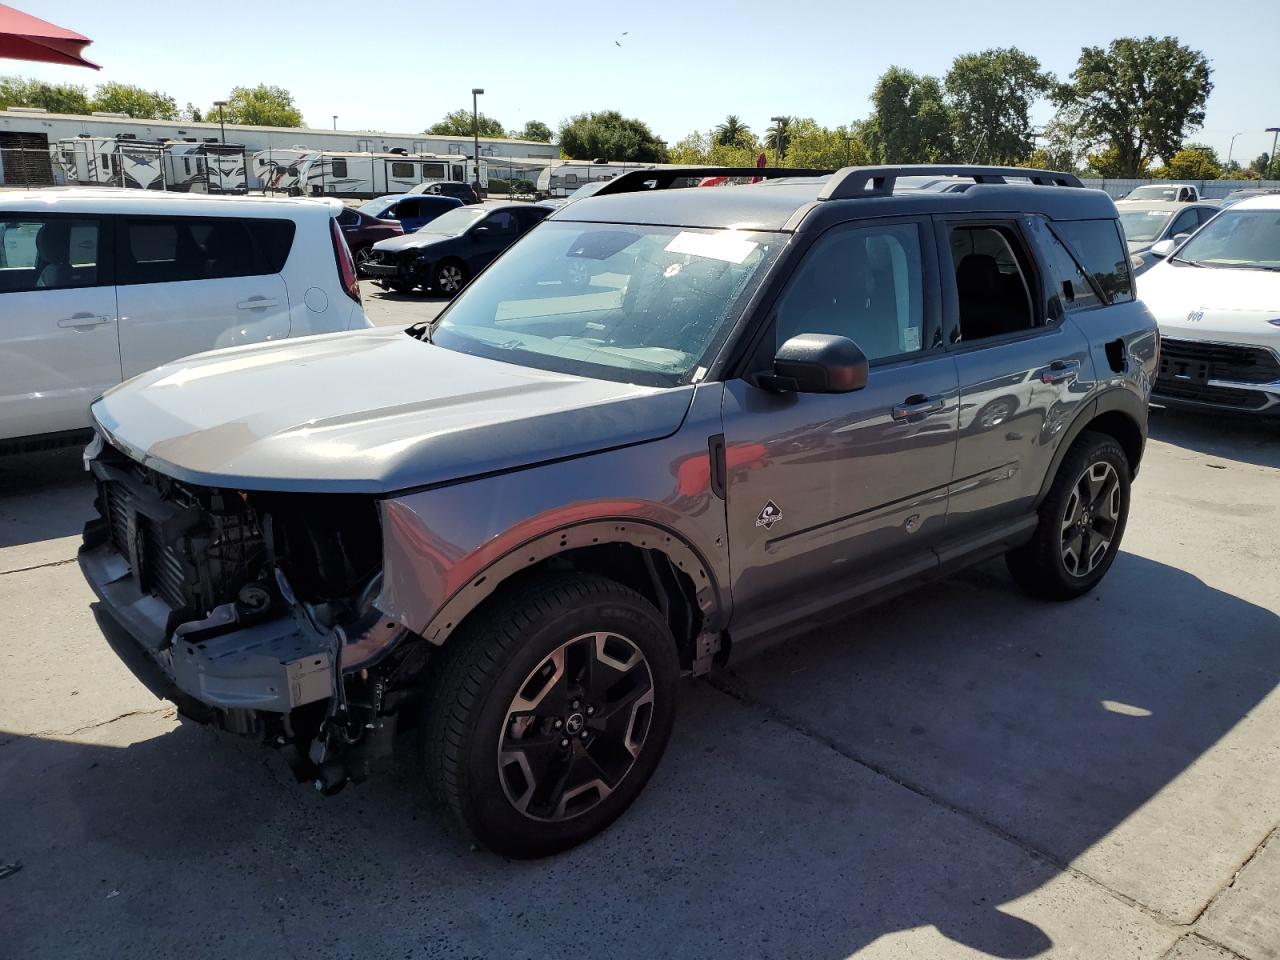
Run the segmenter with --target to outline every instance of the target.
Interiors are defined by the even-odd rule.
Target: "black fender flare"
[[[1131,421],[1133,430],[1140,440],[1138,451],[1140,457],[1146,438],[1146,402],[1129,389],[1116,387],[1105,390],[1084,406],[1067,427],[1057,447],[1036,499],[1036,506],[1043,502],[1053,484],[1063,459],[1080,434],[1100,417],[1109,414],[1118,414]],[[1136,476],[1140,460],[1136,458],[1131,465],[1132,474]]]
[[[628,518],[583,521],[542,534],[510,550],[484,568],[449,598],[433,616],[421,634],[431,645],[442,645],[463,621],[505,582],[520,571],[572,550],[584,547],[621,543],[658,551],[666,555],[676,569],[688,575],[694,584],[696,601],[704,619],[704,630],[719,630],[728,619],[721,589],[710,566],[693,546],[676,532],[651,521]]]

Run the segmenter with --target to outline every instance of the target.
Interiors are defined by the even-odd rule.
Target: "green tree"
[[[1042,71],[1038,59],[1013,47],[957,56],[944,80],[958,155],[966,160],[998,164],[1013,164],[1024,160],[1032,151],[1030,112],[1034,102],[1051,88],[1054,78]]]
[[[539,121],[528,121],[521,130],[511,132],[511,138],[547,143],[551,142],[553,138],[553,132],[550,127]]]
[[[186,122],[200,123],[203,119],[203,112],[189,101],[184,108],[178,114],[177,119]]]
[[[755,138],[747,125],[743,124],[738,116],[732,114],[727,116],[723,122],[715,127],[712,137],[714,143],[725,146],[746,146],[754,142]]]
[[[1178,151],[1188,132],[1203,124],[1206,100],[1213,88],[1210,65],[1204,55],[1179,43],[1174,37],[1115,39],[1105,51],[1099,47],[1084,47],[1069,83],[1060,86],[1054,96],[1060,104],[1076,108],[1080,119],[1078,133],[1093,147],[1114,150],[1114,176],[1138,177],[1159,157],[1170,158]]]
[[[1200,180],[1219,179],[1222,175],[1222,168],[1215,151],[1211,147],[1201,144],[1190,144],[1174,154],[1158,175],[1166,179],[1189,180]]]
[[[878,80],[872,95],[873,111],[865,126],[865,142],[875,163],[919,163],[949,161],[955,157],[950,110],[944,101],[942,84],[934,77],[916,75],[910,71],[895,66],[889,68]]]
[[[436,135],[459,136],[473,136],[474,128],[477,124],[473,122],[473,112],[469,109],[464,108],[448,112],[443,119],[427,128],[424,132]],[[499,120],[478,113],[478,130],[480,136],[498,138],[506,137],[506,128]]]
[[[285,127],[301,127],[303,123],[302,115],[295,105],[292,94],[284,88],[259,83],[256,87],[235,86],[227,98],[227,105],[221,109],[221,117],[227,124],[238,124]],[[219,107],[212,106],[204,114],[209,121],[217,122],[220,117]]]
[[[12,106],[40,107],[52,113],[83,114],[89,113],[89,102],[84,86],[68,84],[52,84],[42,81],[15,76],[2,76],[0,80],[0,109]]]
[[[789,142],[786,153],[787,166],[824,169],[838,169],[845,166],[865,165],[871,162],[871,156],[858,127],[854,125],[826,128],[810,118],[792,118],[790,125]]]
[[[115,82],[107,82],[97,86],[90,104],[92,110],[124,113],[133,118],[171,120],[180,118],[175,99],[159,91],[149,91],[137,86]]]
[[[695,130],[677,142],[669,151],[670,162],[682,165],[694,165],[705,164],[709,162],[709,154],[711,147],[709,139],[699,131]]]
[[[559,139],[562,155],[568,159],[591,160],[602,158],[615,161],[666,162],[669,156],[666,146],[642,121],[625,117],[616,110],[577,115],[562,123],[559,132]]]

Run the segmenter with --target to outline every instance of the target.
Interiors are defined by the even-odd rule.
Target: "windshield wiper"
[[[1170,262],[1181,263],[1195,267],[1204,268],[1204,264],[1198,261],[1175,256],[1170,258]]]

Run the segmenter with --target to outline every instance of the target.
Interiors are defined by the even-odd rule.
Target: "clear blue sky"
[[[1019,46],[1062,77],[1070,72],[1083,45],[1104,45],[1117,36],[1171,33],[1212,60],[1214,88],[1200,135],[1224,157],[1236,131],[1235,159],[1252,158],[1271,146],[1264,127],[1280,125],[1276,53],[1280,46],[1280,15],[1266,2],[1218,11],[1210,5],[1174,0],[1157,5],[1091,0],[1060,5],[991,2],[980,5],[981,14],[964,14],[961,5],[930,0],[894,5],[815,0],[792,4],[741,0],[706,5],[692,0],[649,0],[628,13],[614,0],[569,0],[510,4],[511,20],[501,21],[502,3],[464,5],[462,17],[437,4],[344,2],[193,4],[136,0],[129,3],[76,0],[5,1],[93,38],[86,55],[103,65],[101,72],[0,60],[0,71],[60,82],[122,81],[160,90],[204,108],[235,85],[265,82],[291,89],[309,126],[330,127],[335,113],[340,128],[409,132],[420,130],[451,109],[470,105],[470,87],[484,87],[481,110],[514,128],[533,118],[553,126],[574,113],[613,107],[644,120],[669,144],[734,112],[759,133],[776,113],[810,116],[829,127],[866,116],[873,82],[890,64],[942,76],[955,55],[996,46]],[[1042,123],[1053,111],[1043,104],[1032,119]],[[475,35],[464,37],[454,31],[464,22]]]

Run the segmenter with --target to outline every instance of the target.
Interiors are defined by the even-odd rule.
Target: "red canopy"
[[[99,69],[98,65],[83,58],[80,51],[91,42],[87,37],[37,18],[0,3],[0,58],[16,59],[82,66]]]

